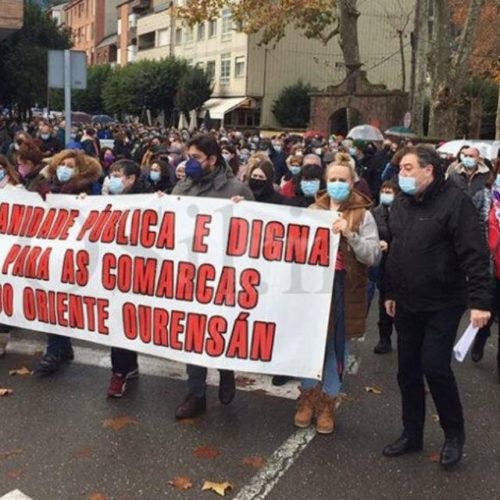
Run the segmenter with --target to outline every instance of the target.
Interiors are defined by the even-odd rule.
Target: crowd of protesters
[[[455,158],[441,158],[433,147],[388,139],[380,143],[356,140],[347,137],[278,133],[262,136],[258,131],[216,130],[194,133],[135,123],[72,127],[70,140],[66,140],[63,124],[37,120],[21,123],[0,119],[0,188],[33,190],[43,196],[49,193],[97,195],[152,193],[224,198],[332,211],[332,231],[341,235],[330,312],[323,381],[300,380],[301,395],[294,425],[307,428],[315,421],[317,432],[328,434],[334,431],[336,406],[344,374],[350,339],[366,334],[366,318],[376,287],[379,291],[379,337],[373,352],[383,355],[392,351],[392,330],[398,331],[399,381],[402,394],[404,434],[383,451],[389,458],[422,448],[423,376],[427,380],[439,413],[446,439],[440,460],[444,467],[459,462],[465,437],[458,393],[450,366],[451,350],[459,321],[466,307],[471,309],[471,321],[480,328],[472,350],[472,360],[480,362],[500,300],[500,161],[490,162],[474,147],[464,147]],[[188,365],[188,395],[175,412],[178,419],[191,418],[206,411],[206,368]],[[112,375],[108,389],[109,397],[122,397],[128,381],[138,375],[137,353],[114,347],[111,351]],[[36,371],[47,376],[75,357],[70,338],[48,334],[47,350]],[[228,405],[235,395],[234,372],[220,371],[219,400]],[[5,353],[9,327],[1,326],[0,355]],[[277,375],[272,380],[278,386],[290,379]],[[434,332],[443,330],[447,334],[445,341]],[[495,285],[490,296],[488,276]],[[500,351],[497,364],[500,383]],[[487,256],[489,241],[491,267]]]

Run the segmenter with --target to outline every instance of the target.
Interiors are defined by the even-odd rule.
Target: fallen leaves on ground
[[[9,372],[10,377],[11,376],[17,375],[20,376],[29,376],[33,375],[33,371],[29,370],[26,366],[21,367],[23,368],[11,370]]]
[[[260,456],[251,456],[243,458],[242,463],[243,465],[247,465],[253,467],[257,469],[261,468],[266,463],[266,459]]]
[[[0,388],[0,397],[12,395],[13,394],[13,390],[12,389],[4,388]]]
[[[365,387],[365,391],[368,393],[372,393],[378,395],[382,394],[383,392],[381,387],[376,385],[371,385],[373,386],[369,386]]]
[[[192,488],[193,484],[191,478],[184,476],[177,476],[168,482],[173,488],[180,490],[187,490]]]
[[[433,463],[439,463],[440,459],[440,453],[438,452],[434,452],[430,454],[428,458]]]
[[[91,493],[88,499],[89,500],[107,500],[107,496],[102,493],[96,492],[92,493]]]
[[[0,452],[0,460],[4,459],[8,459],[12,457],[16,456],[23,453],[23,450],[21,449],[16,449],[12,450],[9,450],[4,452]]]
[[[431,416],[432,421],[437,423],[441,421],[440,420],[439,415],[435,414]]]
[[[75,459],[80,459],[89,458],[92,456],[93,452],[91,448],[81,448],[76,450],[75,450],[71,456]]]
[[[231,483],[227,482],[217,483],[218,482],[205,481],[202,487],[202,491],[209,491],[207,490],[213,491],[219,495],[221,496],[225,496],[226,491],[230,491],[233,487]]]
[[[11,479],[16,480],[20,479],[20,478],[22,474],[22,470],[18,469],[14,470],[11,470],[7,472],[7,476]]]
[[[132,425],[137,425],[138,423],[137,419],[124,415],[126,416],[114,417],[109,419],[105,419],[103,423],[103,427],[110,428],[115,431],[120,431]]]
[[[251,378],[244,376],[237,376],[235,379],[236,386],[239,387],[248,387],[253,385],[256,383],[256,379]]]
[[[222,453],[220,450],[214,447],[210,446],[202,446],[193,449],[193,455],[198,458],[210,458],[212,459],[217,457],[221,455]]]

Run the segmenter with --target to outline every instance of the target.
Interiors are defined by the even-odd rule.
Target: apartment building
[[[172,2],[163,0],[141,0],[141,11],[132,12],[130,8],[120,17],[122,34],[127,45],[120,42],[121,64],[143,59],[158,59],[172,55],[186,59],[188,63],[205,69],[210,76],[214,85],[213,97],[205,105],[213,119],[221,121],[225,126],[250,127],[254,126],[271,127],[279,125],[272,112],[273,104],[284,87],[295,83],[300,79],[318,89],[341,83],[346,74],[341,51],[336,38],[325,45],[318,40],[307,39],[292,27],[287,28],[285,37],[275,45],[261,46],[259,34],[249,35],[236,31],[229,9],[223,10],[219,18],[189,27],[173,16]],[[384,0],[380,2],[364,2],[360,5],[359,32],[361,57],[370,82],[383,84],[392,89],[401,89],[405,78],[407,91],[410,72],[411,51],[410,36],[413,29],[415,0]],[[134,27],[133,37],[124,33],[124,23]],[[401,57],[401,45],[404,58]]]
[[[23,19],[24,13],[23,0],[0,0],[0,40],[5,38],[23,26]]]
[[[97,52],[98,46],[107,38],[116,34],[116,7],[119,0],[70,0],[65,8],[67,26],[71,29],[73,35],[74,49],[77,50],[85,51],[87,55],[87,60],[89,64],[94,64],[98,62]],[[114,62],[111,60],[101,60],[99,62]],[[107,52],[112,56],[112,50]],[[116,41],[115,43],[115,55],[116,53]]]
[[[51,18],[56,22],[58,26],[66,26],[66,11],[65,9],[69,2],[65,2],[51,7],[47,11],[47,15]]]

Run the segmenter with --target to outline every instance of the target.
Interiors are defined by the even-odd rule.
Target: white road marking
[[[33,500],[19,490],[17,490],[17,489],[12,491],[1,497],[0,496],[0,500]]]
[[[298,380],[293,380],[282,386],[273,386],[271,382],[271,376],[258,374],[244,373],[236,373],[238,390],[251,392],[256,391],[263,392],[271,396],[295,400],[299,397]],[[145,355],[139,355],[139,369],[141,374],[181,380],[186,380],[185,364]],[[75,349],[75,363],[111,369],[110,354],[104,350],[78,345]],[[6,351],[24,355],[32,355],[36,352],[44,351],[46,345],[43,337],[40,341],[21,338],[17,339],[11,337]],[[219,375],[217,370],[208,369],[207,383],[212,386],[218,387],[219,381]],[[348,370],[351,375],[357,373],[359,362],[356,356],[350,355],[348,363]]]
[[[314,428],[310,428],[303,430],[299,430],[287,439],[272,455],[264,468],[254,476],[251,480],[234,498],[234,500],[263,500],[271,491],[304,450],[310,443],[315,438],[316,432]]]

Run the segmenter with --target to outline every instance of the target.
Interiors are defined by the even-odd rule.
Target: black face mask
[[[265,188],[267,184],[267,180],[265,180],[250,178],[248,182],[249,186],[253,193],[254,192],[258,192]]]

